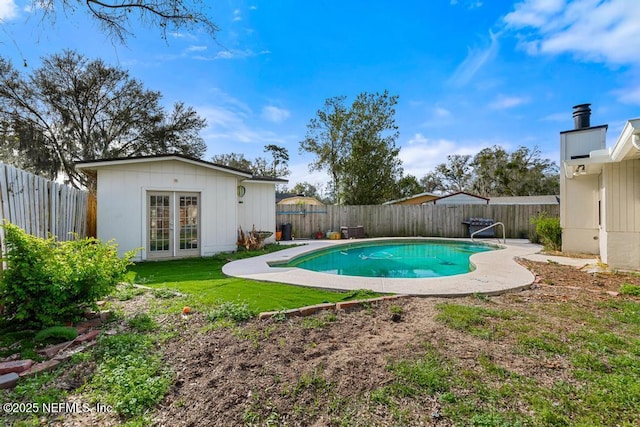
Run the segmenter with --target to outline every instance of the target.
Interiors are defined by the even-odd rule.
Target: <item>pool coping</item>
[[[469,260],[477,267],[470,273],[437,278],[378,278],[335,275],[311,271],[293,267],[272,267],[268,263],[285,262],[294,257],[313,251],[337,245],[352,244],[359,241],[366,242],[404,240],[440,240],[470,242],[470,239],[416,238],[380,238],[349,240],[295,240],[290,243],[302,245],[255,257],[235,261],[225,264],[222,269],[225,275],[261,281],[286,283],[301,286],[335,290],[345,290],[368,289],[378,292],[400,294],[445,297],[478,294],[493,295],[529,287],[534,282],[534,275],[527,269],[516,262],[516,258],[529,256],[540,252],[541,246],[522,239],[508,239],[506,243],[500,245],[503,249],[473,254]],[[484,243],[497,244],[496,240],[488,240]]]

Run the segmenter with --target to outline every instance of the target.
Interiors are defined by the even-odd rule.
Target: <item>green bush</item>
[[[217,307],[207,314],[207,320],[214,322],[214,321],[227,319],[232,320],[237,323],[246,321],[255,316],[255,312],[249,308],[248,303],[239,303],[231,301],[223,302]]]
[[[531,224],[535,226],[535,234],[546,250],[550,250],[557,251],[561,250],[562,244],[561,240],[562,236],[562,230],[560,224],[560,219],[557,217],[551,217],[546,214],[546,212],[541,212],[536,216],[531,218]]]
[[[7,252],[4,258],[7,267],[0,281],[0,305],[4,305],[6,319],[25,323],[32,326],[46,326],[63,323],[78,317],[87,307],[95,307],[95,302],[113,291],[118,281],[123,279],[135,251],[128,252],[123,258],[119,258],[116,245],[112,242],[103,243],[93,238],[76,239],[62,243],[53,237],[44,239],[29,235],[17,226],[8,223],[3,225]]]
[[[34,341],[42,343],[43,342],[56,341],[58,342],[74,340],[78,335],[76,328],[64,326],[53,326],[45,329],[37,333],[34,338]]]
[[[632,284],[626,283],[620,286],[620,293],[624,295],[628,295],[640,297],[640,286]]]

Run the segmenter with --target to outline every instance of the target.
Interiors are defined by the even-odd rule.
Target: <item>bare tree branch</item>
[[[99,0],[32,0],[32,9],[43,13],[43,19],[55,24],[55,18],[57,14],[62,13],[69,15],[83,11],[87,13],[97,21],[105,33],[122,44],[126,44],[127,38],[134,35],[132,29],[134,21],[142,23],[147,28],[159,29],[161,37],[166,40],[168,33],[175,31],[201,31],[214,37],[219,28],[210,18],[206,10],[207,2],[203,0],[115,0],[111,1]]]

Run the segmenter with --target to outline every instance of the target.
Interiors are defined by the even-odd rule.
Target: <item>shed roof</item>
[[[293,196],[291,197],[284,198],[278,201],[277,204],[282,205],[300,204],[313,205],[323,205],[323,203],[313,197],[305,196]]]
[[[137,156],[122,158],[103,159],[80,161],[75,164],[76,168],[85,171],[94,171],[100,168],[117,165],[154,162],[161,161],[174,160],[202,167],[229,173],[245,179],[242,181],[257,182],[262,182],[285,183],[289,181],[280,178],[260,176],[255,176],[249,171],[219,164],[179,154],[164,154],[160,155]]]
[[[483,200],[488,202],[489,198],[474,194],[463,191],[459,191],[459,192],[452,193],[444,196],[442,196],[434,200],[433,202],[436,203],[441,200],[458,196],[462,195],[471,197]]]
[[[388,201],[383,203],[384,205],[401,204],[412,204],[415,200],[415,204],[420,204],[440,197],[439,195],[429,192],[425,192],[413,195],[399,199]]]

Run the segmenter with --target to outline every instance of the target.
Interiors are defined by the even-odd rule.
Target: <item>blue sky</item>
[[[474,154],[484,147],[499,145],[511,150],[521,145],[540,148],[544,156],[559,161],[559,131],[573,129],[572,105],[592,102],[592,125],[609,124],[608,145],[614,144],[626,120],[640,116],[640,0],[527,0],[511,2],[490,0],[368,1],[247,1],[229,0],[211,3],[210,17],[221,29],[215,40],[200,33],[171,33],[165,43],[154,30],[133,28],[136,34],[125,46],[115,44],[81,13],[58,15],[54,26],[40,21],[40,15],[29,13],[30,0],[0,0],[0,50],[18,66],[26,59],[30,68],[39,66],[39,58],[67,48],[127,69],[131,76],[142,81],[146,88],[162,91],[167,107],[180,100],[193,107],[209,122],[203,134],[208,147],[207,159],[218,153],[240,152],[248,158],[262,157],[264,144],[278,144],[290,151],[290,186],[301,181],[324,185],[326,175],[308,172],[309,154],[299,154],[298,147],[306,132],[306,125],[328,97],[346,95],[351,102],[359,92],[387,91],[399,97],[396,113],[404,172],[420,178],[450,154]]]

